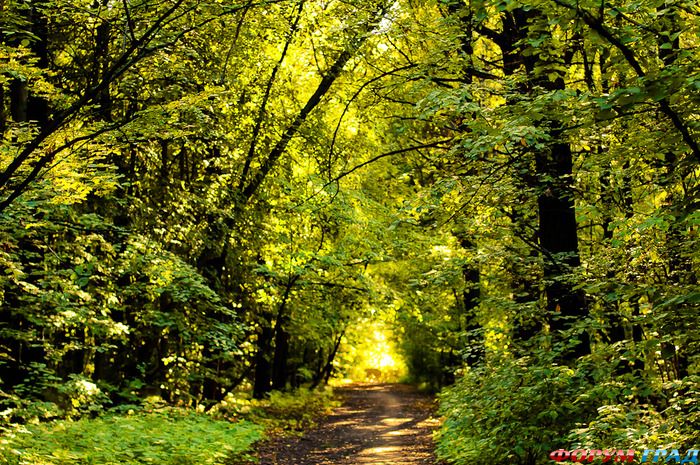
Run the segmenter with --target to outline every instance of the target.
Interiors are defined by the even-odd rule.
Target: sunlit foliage
[[[546,463],[548,448],[601,447],[608,441],[635,448],[647,442],[689,448],[698,425],[698,191],[700,74],[698,5],[687,0],[491,0],[369,1],[263,0],[258,2],[9,0],[0,9],[0,424],[16,426],[41,420],[86,418],[126,406],[139,409],[153,402],[214,411],[233,398],[267,398],[273,390],[323,386],[334,376],[373,381],[409,380],[442,394],[445,423],[437,450],[452,463]]]

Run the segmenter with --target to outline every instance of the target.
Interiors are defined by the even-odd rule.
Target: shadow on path
[[[335,390],[343,398],[343,406],[321,421],[319,427],[300,438],[286,438],[268,442],[260,448],[260,465],[436,465],[433,453],[432,432],[438,425],[438,421],[432,417],[432,398],[419,393],[409,386],[392,384],[376,385],[355,385]]]

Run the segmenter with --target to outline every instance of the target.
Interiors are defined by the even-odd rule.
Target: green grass
[[[0,463],[10,465],[141,465],[146,464],[169,465],[237,465],[246,460],[245,454],[263,434],[263,427],[250,422],[242,421],[234,423],[213,419],[205,415],[172,410],[166,413],[135,414],[126,416],[106,416],[101,418],[72,421],[67,420],[20,427],[5,431],[0,439]]]
[[[285,434],[296,434],[313,427],[318,419],[329,412],[340,404],[335,398],[330,388],[315,390],[301,388],[291,392],[274,391],[261,400],[253,399],[248,395],[229,395],[220,403],[212,409],[211,413],[219,417],[228,418],[244,418],[256,424],[262,425],[266,431],[274,435]]]

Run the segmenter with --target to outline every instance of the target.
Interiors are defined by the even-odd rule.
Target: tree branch
[[[640,78],[645,77],[646,73],[639,62],[633,50],[612,34],[612,32],[604,26],[602,18],[597,18],[588,12],[575,5],[571,5],[562,0],[552,0],[555,4],[575,11],[577,14],[588,26],[620,51],[628,63]],[[696,160],[700,161],[700,146],[694,139],[690,133],[690,131],[680,116],[671,106],[667,98],[663,98],[659,102],[661,110],[671,121],[681,135],[683,140],[690,149]]]
[[[352,103],[361,93],[365,88],[371,84],[397,72],[412,68],[417,65],[410,64],[409,65],[397,68],[383,73],[371,79],[360,86],[360,87],[347,102],[335,128],[329,151],[327,167],[329,180],[331,176],[331,171],[332,157],[335,145],[341,124]]]
[[[262,125],[266,112],[271,90],[275,82],[276,76],[286,57],[290,45],[294,38],[295,33],[297,30],[304,4],[304,0],[300,0],[297,14],[292,26],[289,36],[285,42],[281,55],[274,67],[266,86],[262,102],[259,107],[252,135],[248,153],[245,160],[243,170],[242,170],[237,190],[241,191],[245,185],[251,164],[255,156],[257,144]]]
[[[361,35],[351,42],[336,60],[299,113],[287,128],[261,165],[257,173],[240,193],[240,201],[245,204],[256,192],[284,152],[292,138],[298,133],[299,129],[313,109],[318,105],[323,97],[331,87],[345,66],[368,37],[370,31]],[[385,13],[385,8],[383,7],[377,11],[374,19],[371,24],[374,29]]]

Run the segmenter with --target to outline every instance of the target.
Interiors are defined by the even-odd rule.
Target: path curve
[[[356,385],[335,389],[343,401],[343,406],[334,410],[332,414],[322,420],[318,427],[300,438],[286,438],[268,442],[260,448],[260,465],[433,465],[437,463],[433,454],[432,433],[439,423],[432,415],[433,411],[432,398],[419,393],[409,386],[393,384],[377,385]]]

